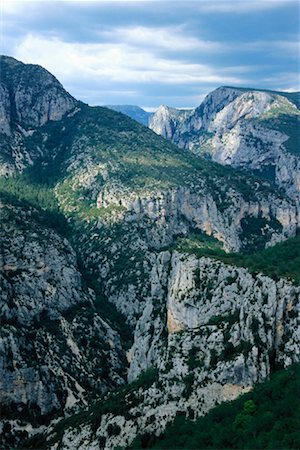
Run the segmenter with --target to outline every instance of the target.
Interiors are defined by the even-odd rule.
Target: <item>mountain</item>
[[[161,105],[149,120],[149,127],[156,133],[162,136],[166,139],[171,139],[176,131],[177,127],[179,127],[193,114],[194,110],[182,110],[174,108],[171,108],[165,105]]]
[[[0,177],[1,251],[1,338],[0,345],[3,448],[58,448],[69,449],[111,448],[130,445],[138,434],[163,432],[167,424],[179,413],[195,418],[209,411],[217,402],[233,399],[267,377],[279,367],[285,368],[300,360],[299,329],[299,212],[294,200],[267,180],[202,158],[190,152],[185,152],[127,116],[106,108],[88,106],[73,99],[51,75],[41,67],[26,65],[7,57],[1,57],[0,63],[7,76],[0,80],[8,98],[1,111],[0,123],[7,123],[0,136],[0,166],[4,176]]]
[[[157,294],[147,305],[137,325],[135,333],[135,343],[131,351],[130,380],[135,379],[131,384],[91,404],[89,408],[80,411],[71,420],[67,419],[44,434],[41,442],[37,441],[34,448],[54,447],[58,441],[64,449],[78,448],[82,449],[127,447],[139,433],[149,436],[162,434],[166,426],[178,415],[195,419],[204,414],[215,404],[232,400],[242,393],[249,392],[253,384],[263,380],[277,367],[285,367],[299,360],[299,310],[300,288],[281,280],[277,283],[268,277],[251,275],[247,270],[221,264],[204,257],[200,258],[174,253],[170,261],[170,255],[163,253],[154,271],[151,288]],[[137,380],[135,374],[148,367]],[[157,367],[156,371],[150,368],[153,364]]]
[[[148,126],[150,118],[152,117],[153,113],[148,112],[138,106],[134,105],[106,105],[106,107],[116,111],[124,114],[130,117],[140,123],[146,126]]]
[[[1,134],[0,151],[0,174],[4,175],[13,173],[22,170],[41,156],[39,149],[35,148],[28,152],[23,146],[23,139],[33,134],[35,129],[50,121],[57,121],[65,116],[74,114],[79,108],[79,103],[69,94],[65,90],[55,77],[46,70],[36,65],[26,65],[12,58],[1,56],[0,61],[0,112],[1,116],[0,127]]]
[[[151,119],[149,126],[152,130],[170,140],[181,148],[186,149],[222,164],[229,165],[246,170],[268,179],[276,184],[299,203],[300,181],[300,168],[299,164],[300,148],[299,128],[300,124],[299,99],[300,93],[291,93],[227,87],[221,87],[208,95],[200,106],[186,116],[167,107],[160,107]]]

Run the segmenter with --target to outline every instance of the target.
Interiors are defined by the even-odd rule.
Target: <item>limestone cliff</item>
[[[0,56],[0,70],[1,74],[0,89],[0,175],[13,173],[17,170],[21,170],[32,164],[35,159],[41,156],[40,152],[32,147],[28,152],[23,143],[24,137],[34,134],[35,130],[49,121],[57,121],[68,114],[75,113],[79,107],[79,103],[71,95],[67,93],[57,79],[45,69],[37,65],[26,65],[10,57]]]
[[[58,415],[62,415],[76,404],[84,404],[96,395],[124,382],[124,355],[119,336],[98,314],[95,305],[95,293],[87,288],[78,269],[76,254],[68,241],[60,236],[41,221],[41,213],[2,200],[0,206],[1,227],[0,234],[0,285],[1,289],[0,312],[1,321],[0,358],[1,363],[0,392],[2,411],[1,416],[2,424],[11,423],[16,430],[23,429],[23,437],[29,424],[36,427],[48,423],[50,419]],[[16,423],[20,418],[23,422],[23,428]]]
[[[173,108],[171,108],[165,105],[161,105],[156,111],[154,115],[149,119],[149,127],[156,133],[164,137],[164,138],[172,140],[172,139],[176,133],[177,128],[179,125],[182,126],[188,118],[192,116],[193,111],[187,110],[180,110]]]
[[[276,92],[222,87],[208,95],[200,106],[183,118],[179,112],[171,114],[166,107],[154,114],[149,127],[180,147],[208,157],[220,163],[253,171],[272,180],[286,191],[290,197],[299,201],[300,184],[299,177],[299,150],[300,146],[299,135],[299,114],[297,93],[291,94]],[[165,129],[170,130],[166,134]]]
[[[142,372],[153,367],[158,368],[157,377],[142,389],[133,384],[131,390],[119,394],[121,409],[101,410],[101,402],[93,407],[94,421],[89,425],[83,414],[75,428],[67,425],[59,448],[68,449],[75,448],[111,448],[128,446],[137,434],[152,433],[158,434],[163,431],[166,424],[178,413],[194,418],[205,413],[217,402],[231,400],[250,389],[253,384],[266,378],[276,365],[285,367],[300,360],[299,332],[300,306],[300,289],[284,279],[276,281],[260,274],[252,275],[246,269],[229,266],[205,257],[198,258],[180,253],[163,252],[159,254],[151,276],[151,296],[135,330],[135,341],[130,353],[129,380],[134,380]],[[52,449],[57,449],[55,434],[49,433],[44,442]],[[90,411],[85,414],[90,418]]]

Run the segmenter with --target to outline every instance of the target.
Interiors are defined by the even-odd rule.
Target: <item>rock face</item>
[[[263,275],[253,276],[246,269],[234,267],[204,257],[199,259],[176,252],[172,256],[167,252],[159,254],[156,267],[152,274],[152,294],[157,307],[162,304],[166,311],[159,315],[164,318],[164,330],[167,328],[169,338],[176,334],[183,335],[186,331],[204,337],[202,343],[203,361],[209,361],[208,353],[217,351],[218,359],[227,358],[230,362],[238,349],[242,353],[248,349],[255,353],[255,345],[259,350],[260,361],[254,361],[252,369],[243,372],[243,383],[250,385],[265,376],[270,370],[270,366],[276,362],[285,366],[299,360],[300,356],[298,343],[299,323],[298,325],[300,292],[299,288],[283,280],[277,282]],[[157,358],[151,359],[149,348],[142,346],[143,337],[147,336],[145,329],[150,307],[144,313],[138,324],[131,356],[130,377],[134,380],[141,370],[156,364]],[[223,378],[220,382],[238,383],[240,374],[236,373],[231,362],[232,376],[223,368],[217,373]],[[221,347],[225,345],[221,352],[217,350],[217,342],[221,342]],[[149,346],[153,346],[153,339],[149,339]],[[241,343],[245,346],[242,350]]]
[[[0,89],[0,134],[1,138],[0,151],[0,174],[10,174],[31,164],[34,159],[41,156],[39,152],[34,150],[29,153],[23,147],[23,137],[34,133],[35,129],[50,121],[57,121],[68,114],[74,113],[79,107],[79,103],[69,94],[65,90],[55,77],[42,67],[35,65],[26,65],[10,57],[0,56],[0,65],[1,78]]]
[[[123,209],[124,219],[128,221],[151,222],[151,229],[147,234],[148,242],[157,249],[171,244],[175,236],[179,234],[188,234],[191,228],[202,231],[213,236],[224,244],[224,248],[228,251],[239,251],[247,247],[248,235],[244,224],[249,218],[262,224],[266,221],[266,231],[261,233],[265,236],[267,246],[279,241],[286,236],[294,236],[299,221],[297,210],[284,199],[258,198],[248,202],[243,199],[241,195],[233,190],[228,193],[228,207],[224,211],[223,206],[213,195],[192,191],[186,188],[179,188],[157,193],[153,196],[146,197],[140,196],[126,196],[114,191],[99,194],[97,203],[100,208],[119,204]],[[272,242],[268,242],[268,235],[272,238]],[[268,232],[267,228],[274,229]]]
[[[296,131],[299,127],[299,111],[297,107],[299,100],[297,93],[290,94],[222,87],[208,95],[201,105],[192,112],[184,116],[180,113],[163,106],[154,114],[149,125],[152,130],[173,142],[180,147],[208,157],[220,163],[253,171],[269,178],[286,191],[290,197],[299,202],[300,183],[299,174],[299,155],[300,141]]]
[[[193,111],[178,110],[174,108],[171,108],[165,105],[161,105],[150,119],[149,122],[149,127],[156,133],[162,136],[166,139],[172,140],[176,133],[177,127],[182,126],[187,119],[193,114]]]
[[[158,368],[157,379],[144,389],[134,388],[122,398],[122,409],[125,413],[99,413],[96,425],[88,425],[83,418],[78,428],[67,427],[60,446],[65,449],[71,449],[76,439],[76,448],[97,448],[101,447],[106,449],[129,445],[137,434],[150,433],[160,434],[167,422],[173,419],[178,412],[190,417],[196,417],[208,411],[216,402],[231,400],[250,389],[253,383],[263,380],[276,365],[286,366],[300,359],[299,333],[300,303],[300,289],[283,280],[276,281],[261,275],[252,275],[245,269],[226,265],[208,258],[198,258],[178,253],[163,252],[159,254],[151,276],[151,298],[136,326],[134,344],[131,351],[129,377],[134,380],[140,373],[154,366]],[[53,450],[57,447],[49,435],[48,444]]]
[[[51,418],[63,413],[76,404],[85,404],[87,400],[108,389],[124,382],[124,355],[118,334],[100,317],[95,308],[95,295],[93,291],[86,288],[77,265],[76,254],[67,240],[42,224],[39,214],[32,209],[28,209],[5,202],[1,202],[0,209],[1,222],[0,239],[0,276],[1,296],[0,305],[1,327],[0,350],[1,371],[0,392],[2,408],[1,420],[15,420],[20,418],[36,426],[48,422]]]

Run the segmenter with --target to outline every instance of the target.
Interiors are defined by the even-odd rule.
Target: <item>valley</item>
[[[0,60],[1,75],[0,144],[1,285],[1,395],[3,448],[92,449],[132,448],[149,447],[168,434],[174,420],[187,420],[190,427],[221,402],[232,401],[241,395],[251,396],[266,379],[280,372],[298,374],[300,351],[299,222],[299,145],[297,133],[299,114],[298,95],[223,87],[213,92],[192,112],[176,112],[161,108],[150,119],[150,129],[121,113],[104,107],[91,107],[73,98],[52,74],[41,67],[3,56]]]

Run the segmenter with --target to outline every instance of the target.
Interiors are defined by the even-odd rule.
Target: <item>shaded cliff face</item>
[[[41,220],[41,213],[33,209],[14,204],[2,199],[0,206],[1,227],[0,234],[1,257],[0,262],[0,279],[1,293],[0,308],[1,326],[0,349],[1,370],[0,393],[2,409],[1,420],[8,423],[19,419],[23,420],[23,429],[29,423],[34,426],[48,423],[50,419],[65,412],[77,404],[85,404],[90,399],[124,382],[125,374],[124,367],[125,359],[119,336],[99,315],[95,306],[95,293],[87,288],[78,268],[76,254],[68,241],[46,226],[47,218]]]
[[[222,164],[230,165],[252,171],[262,176],[272,180],[286,191],[290,197],[299,201],[300,182],[299,175],[299,151],[300,145],[298,129],[300,117],[298,108],[299,102],[299,95],[276,92],[229,88],[220,88],[208,95],[201,105],[186,117],[182,117],[179,112],[175,113],[164,107],[164,114],[159,110],[153,117],[149,127],[155,132],[170,140],[180,147],[210,158]]]

